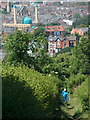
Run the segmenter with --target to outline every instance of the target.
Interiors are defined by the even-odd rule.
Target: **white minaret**
[[[38,5],[35,5],[35,20],[37,24],[38,22]]]
[[[10,6],[10,2],[11,1],[7,0],[7,12],[10,12],[10,8],[11,10]]]
[[[16,5],[13,5],[14,13],[14,24],[16,24]]]

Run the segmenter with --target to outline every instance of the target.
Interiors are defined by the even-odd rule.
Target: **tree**
[[[27,52],[28,51],[28,47],[29,41],[30,43],[32,39],[32,35],[27,33],[28,32],[23,31],[25,32],[17,31],[13,34],[10,34],[5,40],[5,44],[4,49],[5,49],[7,53],[7,57],[5,58],[7,62],[8,61],[12,63],[10,64],[14,63],[12,64],[17,64],[19,62],[20,63],[29,64],[30,62],[29,63],[30,57]]]
[[[79,44],[75,47],[74,48],[72,52],[72,53],[74,57],[71,65],[72,67],[71,68],[72,70],[71,71],[76,74],[79,72],[83,73],[84,74],[90,74],[90,51],[89,46],[90,48],[90,42],[89,38],[82,37]]]
[[[77,20],[80,20],[81,17],[79,13],[75,13],[77,14],[74,14],[74,18]]]
[[[89,25],[89,21],[90,15],[85,15],[87,16],[81,17],[81,18],[76,20],[76,21],[73,22],[73,27],[77,27],[79,25],[84,25],[88,26]]]
[[[52,22],[52,23],[47,24],[47,26],[52,26],[61,25],[61,24],[56,22]]]
[[[45,27],[45,24],[41,23],[39,23],[38,22],[37,27]]]
[[[57,106],[57,101],[56,96],[58,93],[58,84],[55,82],[59,80],[58,79],[57,77],[48,76],[48,75],[45,76],[34,70],[27,67],[23,65],[23,66],[19,64],[18,66],[14,66],[6,63],[7,64],[3,64],[3,72],[2,70],[3,78],[3,99],[3,103],[2,107],[3,111],[2,116],[4,120],[4,118],[11,119],[15,119],[13,118],[20,119],[24,119],[41,118],[54,118],[52,117],[56,114],[54,112]]]
[[[76,38],[76,45],[78,45],[80,40],[80,35],[77,33],[75,34]]]
[[[34,66],[34,68],[38,70],[39,72],[42,66],[43,68],[42,64],[43,65],[47,63],[49,62],[47,61],[45,61],[45,55],[47,60],[48,58],[47,54],[46,56],[47,50],[47,37],[45,35],[44,31],[41,32],[42,28],[37,28],[39,29],[36,29],[34,33],[30,33],[23,31],[25,32],[17,31],[13,34],[10,34],[5,40],[5,44],[4,48],[5,48],[7,53],[7,57],[4,58],[4,61],[8,61],[12,64],[22,63],[29,66],[30,67]],[[32,55],[28,54],[28,51],[32,51]],[[34,43],[34,47],[33,45]]]
[[[36,37],[40,36],[40,33],[41,35],[43,34],[44,36],[48,36],[46,35],[45,30],[43,27],[39,27],[34,30],[34,37],[36,38]],[[41,33],[43,33],[41,34]]]

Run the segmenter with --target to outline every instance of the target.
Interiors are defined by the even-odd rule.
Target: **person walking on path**
[[[62,98],[64,102],[68,102],[69,100],[69,94],[67,90],[66,89],[65,87],[64,90],[62,92]]]

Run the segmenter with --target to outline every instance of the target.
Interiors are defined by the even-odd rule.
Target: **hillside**
[[[87,116],[87,112],[89,111],[89,107],[88,102],[89,104],[88,93],[88,80],[90,73],[90,40],[87,38],[83,37],[80,39],[80,43],[79,43],[69,52],[65,53],[61,53],[52,57],[51,57],[47,55],[47,51],[46,44],[47,44],[45,34],[43,33],[35,36],[35,33],[30,33],[18,31],[16,31],[15,35],[13,34],[9,35],[6,39],[4,47],[7,53],[7,55],[3,60],[2,67],[3,87],[2,91],[3,95],[3,103],[2,107],[3,111],[3,118],[9,118],[7,119],[16,118],[24,119],[29,118],[58,118],[67,120],[71,119],[71,120],[80,118],[81,119],[89,117]],[[70,99],[70,105],[66,105],[62,99],[61,92],[62,92],[65,87],[69,93]],[[28,49],[28,44],[33,41],[33,37],[37,42],[36,47],[32,47],[32,56],[27,53]],[[41,42],[43,46],[41,49]]]
[[[86,79],[83,83],[75,88],[74,89],[73,94],[70,95],[70,99],[69,104],[68,106],[64,105],[66,106],[61,109],[64,109],[66,112],[67,113],[71,116],[72,119],[79,119],[77,120],[82,119],[88,119],[89,111],[88,113],[89,107],[89,102],[88,104],[89,99],[88,92],[88,79]]]

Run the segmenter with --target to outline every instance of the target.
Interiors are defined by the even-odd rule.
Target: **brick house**
[[[48,39],[48,54],[52,55],[59,52],[60,50],[65,48],[68,47],[72,47],[76,46],[76,36],[70,36],[62,38],[58,36],[54,36],[53,38],[53,36],[49,36]]]
[[[76,46],[76,36],[68,36],[64,37],[63,31],[65,31],[65,29],[60,25],[58,26],[46,26],[46,28],[45,29],[48,36],[48,54],[52,55],[59,52],[60,50],[65,48],[68,47],[72,47]]]
[[[69,47],[72,47],[76,46],[76,36],[67,36],[66,39],[67,39],[69,43]]]
[[[71,31],[71,34],[76,34],[77,33],[81,36],[82,36],[86,33],[88,32],[88,28],[86,27],[82,27],[84,28],[76,28]]]

